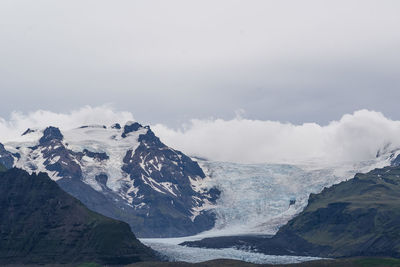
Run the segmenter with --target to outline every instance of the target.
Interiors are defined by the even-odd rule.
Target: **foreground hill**
[[[207,178],[197,163],[184,154],[165,145],[152,131],[149,126],[143,126],[135,122],[130,122],[122,126],[118,124],[109,126],[97,125],[84,126],[74,129],[63,131],[55,127],[48,127],[44,129],[29,129],[13,141],[0,145],[0,162],[9,168],[13,166],[32,172],[44,171],[66,191],[83,202],[90,209],[110,217],[129,223],[136,234],[141,237],[170,237],[192,235],[214,227],[215,215],[208,211],[220,193],[215,189],[206,189]]]
[[[82,203],[60,189],[58,185],[44,173],[30,175],[25,171],[17,169],[0,172],[0,265],[11,264],[39,264],[93,262],[104,264],[122,264],[155,259],[153,251],[139,242],[131,231],[128,224],[105,217],[86,208]]]
[[[311,194],[306,209],[281,228],[273,238],[242,238],[230,239],[224,238],[206,239],[201,241],[184,243],[185,245],[207,247],[246,247],[266,254],[279,255],[296,255],[330,257],[377,256],[400,257],[400,167],[395,166],[376,169],[366,174],[358,174],[352,179],[325,189],[319,194]]]
[[[320,260],[310,261],[300,263],[288,264],[254,264],[240,261],[220,259],[221,260],[213,260],[205,262],[195,264],[191,263],[176,262],[172,263],[150,262],[137,263],[126,266],[127,267],[261,267],[259,266],[268,267],[396,267],[400,266],[400,259],[388,258],[376,258],[359,257],[355,258],[335,259]]]

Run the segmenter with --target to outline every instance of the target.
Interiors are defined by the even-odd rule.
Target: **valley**
[[[349,180],[355,174],[390,165],[398,166],[398,151],[383,153],[373,160],[324,164],[312,161],[293,164],[246,164],[210,161],[192,158],[163,144],[150,128],[135,122],[129,122],[123,126],[115,124],[109,126],[89,125],[65,131],[52,127],[24,131],[22,135],[0,146],[0,162],[9,168],[13,166],[24,169],[31,173],[44,172],[64,190],[81,201],[91,209],[107,216],[127,222],[140,241],[153,249],[165,260],[197,263],[224,258],[259,264],[290,264],[316,260],[332,255],[315,252],[295,251],[293,247],[285,248],[285,241],[277,241],[287,223],[299,217],[310,204],[310,196],[324,192],[333,185]],[[312,249],[308,242],[288,237],[294,245]]]

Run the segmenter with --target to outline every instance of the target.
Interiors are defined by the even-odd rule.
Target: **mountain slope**
[[[139,242],[131,231],[128,224],[105,217],[86,208],[82,203],[60,189],[58,185],[44,173],[30,175],[24,171],[16,168],[0,173],[0,264],[34,264],[88,262],[95,262],[103,264],[123,264],[146,260],[154,260],[155,256],[151,250]]]
[[[207,188],[207,178],[197,163],[182,153],[163,144],[154,134],[148,126],[144,127],[138,123],[130,122],[123,126],[116,124],[108,127],[96,125],[84,126],[63,132],[54,126],[41,130],[30,129],[14,141],[6,143],[4,147],[0,146],[0,159],[8,164],[33,172],[41,171],[46,172],[66,191],[83,202],[89,208],[110,217],[128,222],[137,235],[143,237],[167,237],[191,235],[212,228],[216,217],[209,211],[219,194],[219,190]]]
[[[284,255],[297,255],[331,257],[369,256],[381,256],[400,257],[400,167],[386,167],[382,169],[376,169],[366,174],[358,174],[352,179],[325,189],[319,194],[311,194],[306,209],[281,228],[273,238],[246,238],[230,240],[221,238],[204,240],[197,242],[189,242],[185,244],[190,246],[221,247],[233,246],[250,248],[267,254]]]
[[[332,257],[355,256],[400,256],[400,167],[387,167],[382,169],[376,169],[366,174],[358,174],[352,179],[326,189],[320,194],[310,196],[307,208],[297,217],[292,220],[279,231],[277,237],[294,234],[315,246],[321,255]]]

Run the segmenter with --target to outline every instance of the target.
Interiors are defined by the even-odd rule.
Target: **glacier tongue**
[[[273,234],[296,214],[302,211],[307,204],[309,193],[318,193],[324,188],[353,177],[356,172],[365,172],[377,167],[388,165],[387,159],[376,159],[371,161],[361,162],[349,162],[331,166],[323,166],[319,164],[296,165],[278,164],[245,164],[204,161],[199,163],[210,178],[210,186],[216,186],[222,192],[215,208],[217,219],[215,228],[202,234],[208,236],[213,236],[247,234]]]
[[[177,238],[165,238],[163,239],[140,239],[141,242],[167,257],[169,261],[182,261],[196,263],[218,259],[231,259],[244,261],[259,264],[289,264],[298,263],[306,261],[318,260],[319,258],[314,257],[292,256],[283,256],[267,255],[251,251],[246,251],[234,248],[214,249],[187,247],[178,245],[175,241],[183,242],[186,238],[175,239]]]

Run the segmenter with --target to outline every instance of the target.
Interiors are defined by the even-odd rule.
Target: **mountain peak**
[[[135,122],[130,121],[126,123],[124,127],[124,130],[121,136],[124,138],[129,134],[129,133],[138,131],[139,129],[143,127],[142,125],[136,122]]]
[[[57,140],[61,141],[63,140],[63,136],[58,128],[51,126],[49,126],[44,130],[43,135],[40,139],[38,143],[42,145],[48,142],[53,140]]]
[[[0,146],[0,162],[7,167],[17,166],[30,172],[44,171],[66,191],[79,199],[91,209],[111,217],[128,222],[136,234],[142,237],[166,237],[190,235],[204,230],[208,230],[214,226],[215,217],[208,209],[215,203],[216,195],[214,191],[207,188],[207,179],[199,165],[181,152],[167,146],[152,132],[149,126],[143,126],[137,122],[127,122],[123,127],[117,124],[107,127],[100,125],[87,125],[61,132],[58,128],[51,126],[45,129],[41,138],[38,133],[32,134],[32,138],[18,142],[6,143],[5,148]]]
[[[29,128],[21,135],[23,136],[33,132],[35,132],[35,130]]]
[[[118,123],[116,123],[110,126],[112,127],[110,128],[115,129],[121,129],[121,125]]]

